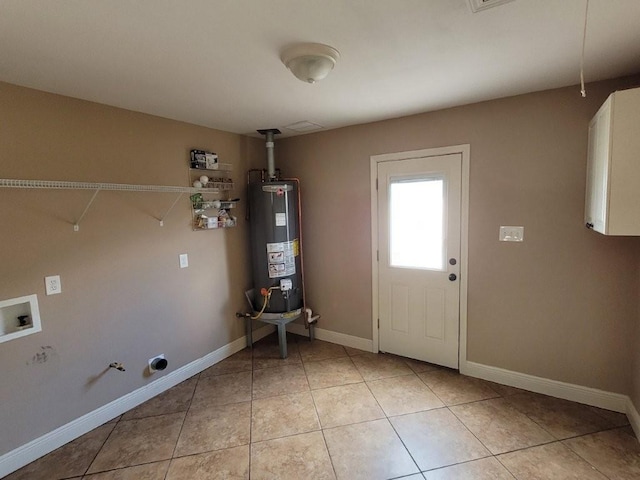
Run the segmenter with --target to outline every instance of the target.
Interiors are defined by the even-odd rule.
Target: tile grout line
[[[418,378],[434,395],[442,403],[444,407],[448,407],[443,399],[432,389],[418,373],[415,373],[415,374]]]
[[[122,419],[123,414],[121,414],[111,430],[96,453],[93,457],[91,461],[88,465],[81,477],[84,478],[88,473],[88,472],[98,456],[111,436]]]
[[[567,438],[568,439],[559,439],[527,414],[516,409],[520,413],[524,415],[536,425],[550,435],[554,440],[538,444],[494,454],[467,426],[451,409],[451,412],[465,427],[488,450],[494,458],[500,462],[513,476],[517,478],[515,474],[509,470],[507,466],[502,463],[498,457],[502,455],[523,451],[551,444],[557,443],[565,447],[584,461],[590,466],[608,479],[609,477],[603,473],[576,452],[562,442],[575,438],[578,438],[599,433],[603,431],[613,430],[617,428],[624,428],[622,427],[615,427]],[[489,398],[490,399],[479,400],[472,402],[454,405],[453,406],[465,405],[487,401],[493,399]],[[500,398],[507,400],[506,396],[500,395]]]
[[[454,411],[453,412],[449,406],[446,407],[449,411],[464,427],[479,443],[490,453],[490,455],[495,457],[498,454],[494,454],[488,446],[472,431],[470,429],[464,422],[464,421],[457,416]],[[479,401],[477,402],[471,402],[468,404],[475,403],[479,403]],[[466,404],[459,404],[462,405],[468,405]],[[457,406],[459,405],[455,405],[453,406]],[[483,401],[485,400],[480,400]]]
[[[611,480],[610,477],[603,472],[595,465],[594,465],[585,458],[578,452],[573,449],[568,445],[564,444],[564,440],[560,442],[564,446],[571,452],[584,461],[595,470],[600,473],[606,478]],[[576,437],[569,438],[565,440],[570,440],[574,438],[579,438],[588,436],[607,431],[624,428],[625,427],[617,427],[606,430],[602,430],[601,432],[595,432]]]
[[[74,480],[81,479],[85,480],[87,477],[91,477],[96,475],[100,475],[111,472],[115,472],[123,470],[127,470],[138,467],[142,466],[151,465],[168,461],[171,462],[171,457],[166,459],[156,460],[152,461],[148,461],[134,465],[111,468],[97,472],[86,474],[80,477],[75,476],[73,477],[65,477],[59,480]],[[167,471],[168,473],[168,466]]]
[[[155,460],[150,462],[146,462],[120,467],[110,468],[89,474],[89,470],[102,450],[120,422],[125,422],[137,420],[142,420],[143,418],[158,417],[162,415],[149,415],[148,417],[134,418],[127,420],[122,419],[124,412],[118,419],[113,427],[113,428],[96,453],[81,478],[85,479],[84,478],[88,475],[96,475],[100,473],[111,472],[128,468],[136,467],[142,465],[150,465],[154,463],[163,462],[167,460],[171,461],[171,458],[167,459],[159,460]],[[75,477],[68,477],[71,478],[77,478]]]
[[[559,438],[555,435],[547,428],[533,418],[527,413],[521,411],[511,404],[506,397],[502,397],[517,411],[525,415],[528,419],[555,439],[554,441],[544,443],[510,451],[501,453],[500,455],[517,452],[555,443],[559,444],[575,455],[596,471],[602,474],[605,478],[610,479],[607,475],[602,472],[594,465],[564,443],[567,440],[584,437],[607,431],[614,430],[617,428],[624,428],[614,426],[592,432],[590,432],[565,438]],[[611,422],[603,416],[596,413],[599,417],[611,424]]]
[[[169,466],[165,475],[165,480],[171,465],[175,457],[178,444],[184,428],[184,424],[186,423],[186,419],[192,406],[195,393],[202,377],[201,378],[201,373],[197,373],[198,377],[189,401],[189,404],[185,412],[183,420],[174,446],[170,460]]]
[[[413,462],[416,467],[418,471],[417,473],[423,475],[422,474],[423,472],[421,468],[418,464],[411,452],[398,432],[393,424],[387,416],[386,419],[404,448]],[[416,473],[412,473],[414,474],[409,474],[411,475],[415,475]]]
[[[365,384],[368,390],[376,402],[376,403],[382,412],[388,424],[389,424],[409,456],[420,474],[423,472],[411,452],[398,432],[384,409],[367,383],[365,379]],[[391,378],[397,378],[395,377],[388,377]]]
[[[115,430],[118,424],[122,422],[140,420],[148,418],[154,418],[168,414],[160,414],[148,415],[144,417],[133,418],[128,420],[123,419],[124,415],[137,407],[134,408],[127,411],[120,415],[113,428],[96,453],[81,478],[84,479],[88,474],[89,469]],[[166,476],[168,475],[170,465],[174,457],[173,452],[170,458],[141,463],[133,465],[108,469],[99,472],[95,472],[90,475],[126,469],[144,465],[148,465],[161,462],[170,461],[163,477],[166,480]],[[199,376],[189,401],[189,406],[185,412],[185,418],[183,418],[183,423],[181,427],[181,431],[194,394],[200,378],[199,373],[193,376]],[[174,454],[175,450],[181,432],[180,432],[176,441],[176,446],[174,446]],[[180,413],[181,412],[173,412],[169,414]]]
[[[505,452],[493,456],[518,480],[520,480],[498,457],[504,455],[522,452],[536,448],[544,446],[551,445],[556,443],[561,445],[582,460],[589,466],[594,470],[599,473],[604,477],[609,480],[611,480],[609,476],[600,471],[597,467],[593,465],[570,448],[568,446],[564,445],[562,440],[556,440],[556,441],[544,443],[538,445],[534,445],[520,449],[513,450]]]
[[[325,434],[325,429],[322,424],[313,392],[311,389],[309,393],[310,393],[317,419],[318,419],[318,423],[323,440],[330,462],[334,476],[337,480],[338,477],[335,465],[330,451],[327,442]],[[307,379],[307,383],[309,384],[308,374],[305,367],[305,376]],[[351,361],[352,365],[354,363]]]
[[[504,452],[500,454],[494,454],[488,446],[472,431],[470,429],[462,419],[457,416],[453,410],[451,410],[450,406],[445,406],[449,411],[464,427],[489,453],[489,456],[482,458],[487,458],[492,457],[499,461],[497,456],[509,452]],[[467,405],[481,402],[483,401],[492,400],[492,398],[487,399],[477,400],[472,402],[457,404],[451,406]],[[505,398],[500,394],[491,389],[500,396],[496,398]],[[516,476],[507,469],[514,477]],[[502,464],[502,462],[499,463]]]
[[[508,466],[503,463],[498,456],[499,455],[494,455],[493,458],[501,465],[502,465],[503,468],[512,475],[512,477],[516,479],[517,480],[521,480],[523,479],[519,479],[517,475],[508,468]]]

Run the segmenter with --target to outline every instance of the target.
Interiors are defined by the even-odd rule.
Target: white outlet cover
[[[500,226],[499,240],[507,242],[523,242],[524,238],[524,226]]]
[[[60,275],[52,276],[45,277],[45,283],[46,295],[52,295],[61,293],[61,284]]]
[[[188,254],[184,253],[186,254],[180,254],[179,257],[179,262],[180,268],[186,268],[189,266],[188,261]]]

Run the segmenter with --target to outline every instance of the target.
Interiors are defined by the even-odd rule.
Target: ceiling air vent
[[[468,0],[471,9],[474,14],[480,11],[501,5],[507,3],[514,1],[515,0]]]
[[[322,126],[308,121],[302,121],[283,127],[287,129],[298,132],[310,132],[324,128]]]

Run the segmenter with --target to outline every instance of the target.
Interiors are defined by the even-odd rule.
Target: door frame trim
[[[452,146],[400,152],[370,156],[371,198],[371,239],[372,293],[372,330],[373,352],[379,353],[379,334],[378,323],[379,309],[378,300],[379,296],[378,237],[378,209],[377,186],[377,171],[378,163],[452,154],[458,154],[462,155],[461,190],[461,205],[460,218],[461,222],[460,237],[460,305],[459,336],[459,370],[466,369],[467,357],[467,303],[468,281],[468,240],[470,143]]]

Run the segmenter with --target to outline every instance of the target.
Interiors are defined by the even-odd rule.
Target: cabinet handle
[[[594,225],[593,223],[586,223],[586,228],[591,229],[595,226]]]

